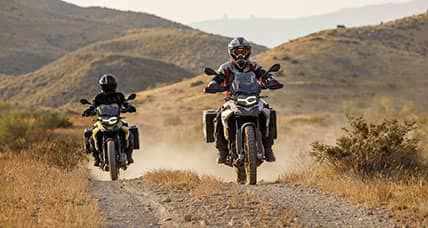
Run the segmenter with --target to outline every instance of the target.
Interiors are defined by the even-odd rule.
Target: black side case
[[[270,130],[273,137],[273,139],[277,139],[277,134],[278,136],[277,129],[277,115],[276,111],[271,109],[270,118]]]
[[[206,143],[211,143],[215,142],[215,138],[214,134],[215,128],[215,120],[217,116],[217,111],[215,110],[207,110],[203,112],[203,128],[204,138]]]
[[[130,136],[133,136],[129,139],[132,140],[133,149],[136,150],[140,149],[139,133],[139,129],[135,126],[131,126],[130,128],[129,126],[129,132]]]

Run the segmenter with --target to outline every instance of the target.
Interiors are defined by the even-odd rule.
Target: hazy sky
[[[248,17],[251,15],[258,17],[268,17],[285,18],[307,16],[326,13],[338,10],[344,8],[385,3],[392,3],[405,2],[410,0],[256,0],[249,0],[245,1],[241,0],[64,0],[76,4],[83,6],[104,6],[117,9],[147,12],[183,23],[187,23],[204,20],[221,18],[225,13],[230,17]]]

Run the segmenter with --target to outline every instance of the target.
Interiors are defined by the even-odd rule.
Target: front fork
[[[245,128],[249,126],[249,125],[253,125],[255,130],[256,130],[256,139],[258,151],[257,153],[257,157],[259,161],[260,165],[265,158],[265,152],[262,140],[262,134],[259,128],[259,121],[257,121],[257,124],[250,122],[244,123],[240,128],[238,122],[239,121],[235,121],[236,137],[236,152],[238,157],[235,166],[240,166],[244,164],[245,162],[245,154],[244,149],[243,136]]]
[[[103,140],[103,157],[104,155],[103,161],[106,165],[108,160],[107,142],[113,140],[116,148],[117,153],[118,152],[115,159],[119,162],[120,166],[125,168],[127,164],[127,154],[124,152],[121,138],[119,134],[117,134],[113,137],[104,137]]]

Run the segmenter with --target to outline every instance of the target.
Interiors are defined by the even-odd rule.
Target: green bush
[[[32,138],[34,134],[33,121],[30,119],[25,117],[21,114],[12,112],[14,113],[9,113],[0,117],[0,148],[4,149],[17,150],[22,149],[27,146],[30,141],[34,141],[30,138]]]
[[[50,129],[71,127],[72,123],[68,119],[66,115],[64,114],[47,110],[29,110],[21,107],[17,107],[4,103],[0,103],[0,151],[19,151],[28,148],[34,142],[40,142]]]
[[[338,139],[335,146],[326,145],[316,142],[312,145],[312,150],[311,155],[316,158],[319,162],[329,165],[341,172],[351,172],[360,176],[372,176],[379,175],[390,176],[402,173],[415,173],[422,169],[423,165],[419,157],[420,151],[418,147],[419,141],[416,137],[413,137],[413,133],[416,129],[416,122],[402,122],[395,120],[385,120],[378,124],[370,124],[362,117],[355,118],[350,116],[348,119],[350,127],[344,129],[345,134]]]
[[[66,128],[70,127],[73,125],[72,124],[67,117],[66,114],[57,112],[48,112],[42,111],[44,112],[39,112],[35,114],[36,123],[38,128],[45,129]]]

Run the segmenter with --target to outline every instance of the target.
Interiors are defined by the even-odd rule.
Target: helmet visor
[[[237,58],[248,58],[248,57],[251,53],[251,48],[249,47],[239,47],[234,49],[233,50],[233,55]]]

